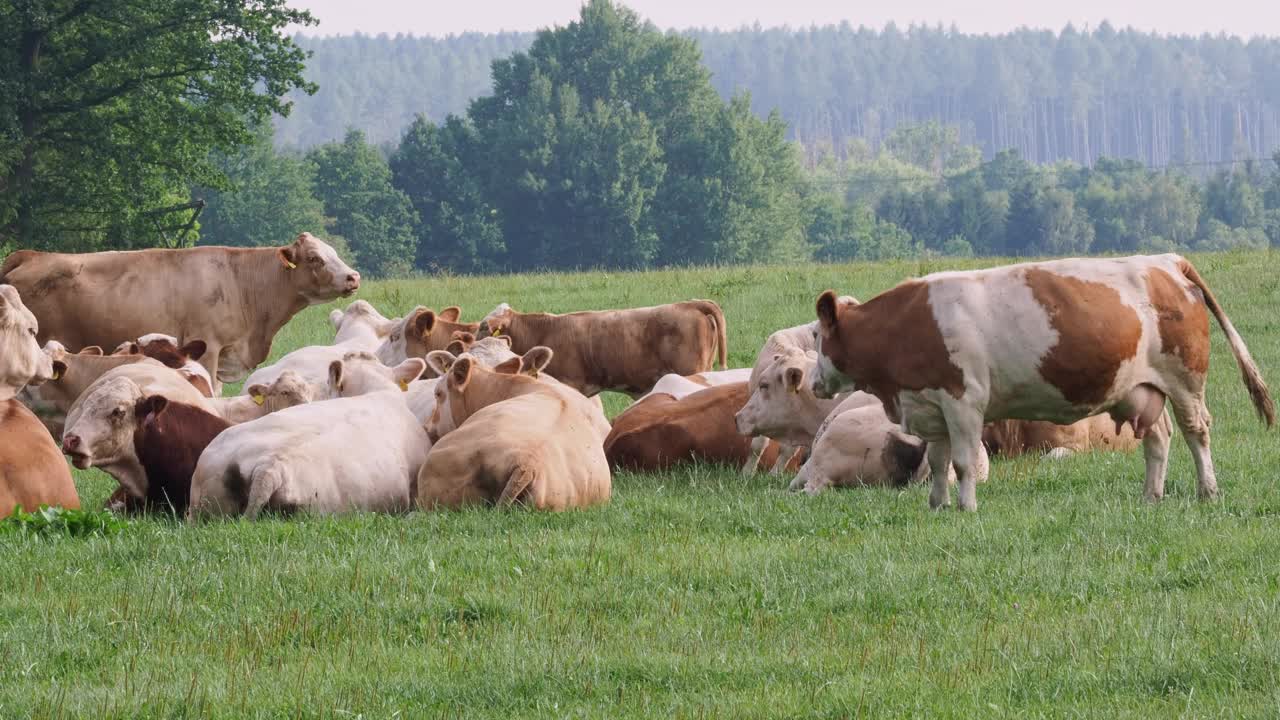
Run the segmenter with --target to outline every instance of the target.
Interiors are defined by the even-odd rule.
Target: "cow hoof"
[[[805,481],[800,477],[798,476],[792,480],[787,489],[792,492],[796,492],[805,489]]]
[[[1218,488],[1214,487],[1209,489],[1201,488],[1198,491],[1198,500],[1206,502],[1215,502],[1220,498]]]
[[[948,508],[951,504],[949,499],[943,499],[939,500],[934,498],[931,496],[929,500],[929,506],[931,510],[939,511]]]
[[[1158,504],[1162,499],[1162,493],[1144,493],[1144,501],[1154,504]]]

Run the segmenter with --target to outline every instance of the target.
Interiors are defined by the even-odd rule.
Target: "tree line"
[[[1280,40],[1261,38],[1163,36],[1103,25],[1085,32],[1069,26],[1058,32],[1024,29],[997,35],[970,35],[939,27],[867,29],[846,24],[825,27],[686,31],[680,34],[697,42],[714,87],[725,100],[746,91],[758,116],[777,109],[810,160],[827,152],[843,153],[853,137],[877,146],[899,126],[936,122],[956,128],[965,142],[978,146],[986,157],[1009,148],[1036,165],[1068,160],[1087,166],[1104,157],[1137,159],[1149,166],[1266,156],[1280,145],[1280,87],[1273,78],[1280,63]],[[471,99],[491,90],[489,62],[529,48],[534,33],[492,35],[468,34],[444,39],[392,36],[295,37],[297,44],[314,52],[306,76],[323,87],[313,98],[295,92],[298,111],[278,123],[278,141],[286,147],[304,147],[341,138],[349,126],[361,127],[374,143],[392,143],[418,113],[439,124],[450,114],[464,114]]]

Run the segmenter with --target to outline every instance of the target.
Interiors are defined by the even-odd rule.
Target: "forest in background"
[[[874,30],[849,24],[801,29],[690,30],[678,34],[696,41],[713,86],[725,100],[742,91],[749,92],[752,108],[761,118],[776,108],[810,161],[829,150],[841,155],[855,137],[877,148],[899,125],[937,122],[957,129],[963,142],[978,146],[986,158],[1010,148],[1037,165],[1066,160],[1089,166],[1102,157],[1136,159],[1149,166],[1211,162],[1268,156],[1280,143],[1280,40],[1221,36],[1169,37],[1102,25],[1090,30],[1022,30],[994,36],[966,34],[938,27]],[[491,91],[490,62],[528,48],[534,33],[464,34],[441,39],[406,36],[296,36],[297,44],[313,52],[305,76],[322,88],[311,98],[296,93],[294,113],[278,122],[278,142],[285,147],[303,148],[341,138],[349,127],[361,128],[375,144],[398,142],[400,134],[419,112],[434,122],[466,111],[469,100]]]

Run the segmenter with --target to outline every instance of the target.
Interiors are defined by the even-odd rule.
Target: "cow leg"
[[[1148,429],[1143,439],[1146,476],[1144,491],[1144,498],[1151,502],[1157,502],[1163,497],[1167,468],[1171,429],[1166,416],[1162,416],[1162,420]]]
[[[1201,393],[1183,399],[1176,394],[1171,396],[1174,413],[1179,429],[1191,452],[1197,470],[1197,495],[1202,500],[1213,500],[1219,495],[1214,468],[1210,452],[1210,428],[1212,419]]]
[[[771,474],[777,475],[785,472],[793,457],[798,450],[796,446],[780,443],[778,457],[771,470]]]
[[[958,492],[958,510],[973,511],[977,510],[976,493],[976,484],[985,467],[985,454],[981,445],[981,435],[983,423],[983,415],[967,406],[944,408],[950,443],[950,457],[957,476]],[[935,474],[935,490],[937,481]]]
[[[750,453],[741,471],[743,475],[749,476],[753,475],[758,471],[761,459],[769,439],[763,436],[757,436],[752,438],[750,448]]]
[[[206,342],[207,344],[205,352],[198,361],[208,372],[210,377],[212,396],[217,399],[222,396],[222,382],[217,375],[219,362],[219,358],[222,348]]]
[[[927,453],[932,478],[932,485],[929,497],[929,505],[931,509],[939,509],[950,505],[950,489],[951,451],[949,442],[945,440],[929,441]]]

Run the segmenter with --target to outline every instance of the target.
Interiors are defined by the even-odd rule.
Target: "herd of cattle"
[[[275,334],[304,307],[355,294],[361,278],[325,243],[306,232],[285,248],[206,248],[75,254],[16,251],[0,267],[0,512],[43,505],[80,506],[64,455],[78,468],[98,467],[120,482],[108,505],[128,511],[160,510],[189,518],[296,511],[330,512],[518,504],[555,510],[609,501],[614,469],[658,470],[693,459],[796,475],[790,487],[816,493],[829,486],[901,485],[931,477],[930,507],[945,506],[956,483],[960,509],[976,509],[975,484],[987,478],[987,454],[1144,448],[1147,499],[1162,497],[1172,428],[1166,400],[1195,460],[1200,497],[1216,496],[1205,394],[1211,313],[1225,333],[1254,406],[1269,427],[1275,421],[1273,400],[1240,336],[1192,264],[1175,255],[1030,263],[908,280],[864,303],[828,291],[818,298],[816,321],[772,333],[751,368],[727,369],[727,325],[716,302],[696,300],[647,308],[555,314],[518,312],[504,302],[477,323],[462,322],[457,306],[388,318],[362,299],[331,313],[333,344],[300,348],[263,368]],[[597,395],[609,389],[638,399],[610,424]],[[223,397],[221,384],[247,378],[241,395]]]

